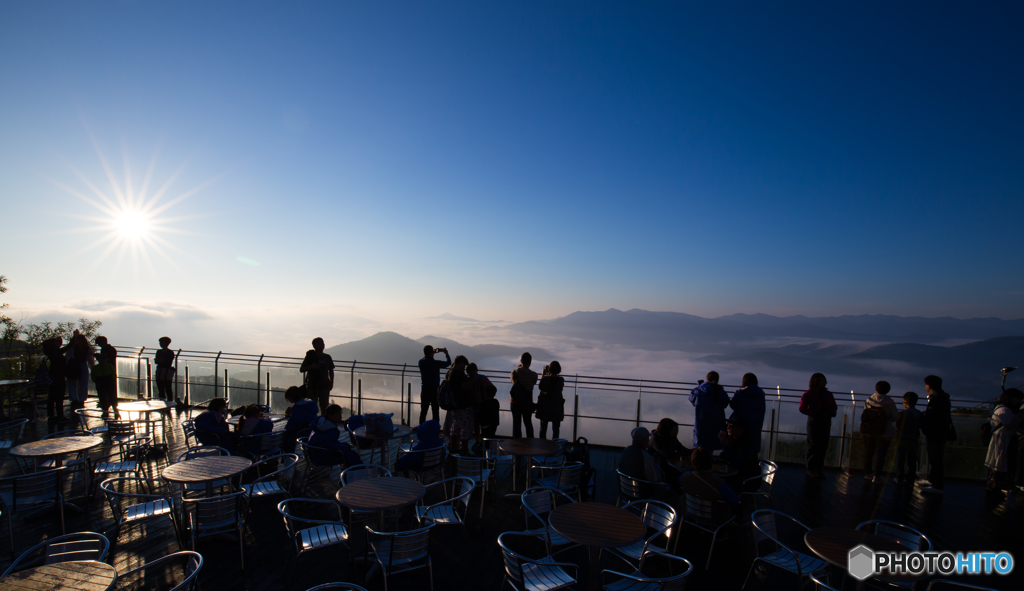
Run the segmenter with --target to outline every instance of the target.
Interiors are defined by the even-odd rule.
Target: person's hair
[[[718,372],[714,371],[710,371],[706,377],[707,382],[718,384],[720,377]]]
[[[700,448],[695,448],[691,454],[691,465],[694,470],[707,470],[712,468],[713,462],[713,457],[711,451]]]
[[[908,402],[911,407],[915,406],[919,399],[919,395],[915,392],[911,391],[907,391],[903,396],[903,400]]]
[[[94,342],[98,345],[102,346],[108,344],[108,339],[104,336],[100,335],[95,337]]]
[[[875,392],[884,395],[888,394],[890,392],[891,388],[890,384],[886,381],[878,381],[875,386]]]
[[[311,344],[315,347],[318,343],[323,344],[324,344],[324,340],[320,337],[315,337],[311,342]]]
[[[557,361],[552,361],[549,366],[549,371],[551,375],[559,375],[562,370],[560,363]]]
[[[258,405],[253,404],[246,407],[242,415],[246,418],[251,418],[256,417],[262,412]]]
[[[521,363],[525,364],[532,363],[532,355],[528,352],[524,352],[521,356]]]
[[[467,366],[467,372],[473,373],[478,371],[478,367],[476,363],[469,363]]]
[[[171,337],[163,336],[158,341],[161,346],[165,346],[169,345],[172,341]]]
[[[74,361],[77,363],[84,362],[92,349],[88,342],[87,338],[83,334],[78,334],[71,338],[71,344],[76,356]]]
[[[227,401],[222,398],[213,398],[207,405],[207,409],[215,412],[219,412],[224,409],[227,405]]]
[[[932,389],[935,390],[940,390],[942,387],[942,378],[938,376],[934,375],[929,375],[924,378],[924,383]]]
[[[664,436],[669,434],[673,429],[678,428],[678,423],[670,418],[662,418],[655,430],[656,434]]]
[[[825,389],[827,384],[826,376],[822,373],[814,373],[811,377],[809,381],[809,389],[813,390],[818,389]]]
[[[468,365],[468,359],[466,356],[462,355],[457,355],[455,359],[454,360],[453,364],[460,364],[460,363]]]
[[[335,404],[330,404],[332,405],[327,406],[324,412],[324,417],[330,416],[336,413],[342,414],[342,409],[339,405]]]
[[[758,380],[757,376],[753,373],[747,373],[743,375],[741,387],[758,386]]]
[[[1014,412],[1018,412],[1021,400],[1024,399],[1024,393],[1015,388],[1011,388],[1002,392],[1002,393],[999,399],[999,404],[1009,407],[1013,407]],[[1013,401],[1016,400],[1016,405]]]
[[[430,345],[426,345],[423,347],[423,351],[425,355],[425,356],[429,356],[433,354],[434,352],[434,348]]]

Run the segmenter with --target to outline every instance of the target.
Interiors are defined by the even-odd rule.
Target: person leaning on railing
[[[744,420],[747,433],[756,446],[758,453],[761,448],[762,432],[766,409],[765,392],[759,387],[757,376],[753,373],[747,373],[743,375],[741,388],[735,392],[729,404],[733,411],[731,417],[741,416]]]
[[[810,377],[809,388],[803,395],[800,402],[799,411],[808,417],[806,429],[807,435],[807,476],[816,479],[824,479],[824,462],[830,439],[832,418],[836,416],[838,408],[832,393],[826,388],[827,380],[823,373],[815,373]]]
[[[695,410],[693,434],[693,447],[706,449],[710,451],[722,449],[722,445],[718,439],[719,433],[725,430],[725,414],[724,410],[729,404],[729,397],[723,387],[718,384],[719,374],[714,371],[707,373],[707,381],[699,383],[698,387],[691,391],[689,399]]]

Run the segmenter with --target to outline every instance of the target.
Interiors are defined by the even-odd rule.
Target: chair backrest
[[[856,529],[868,531],[897,543],[914,551],[929,551],[933,548],[930,539],[922,533],[913,528],[897,522],[882,520],[869,520],[858,525]]]
[[[482,472],[485,467],[487,462],[487,458],[481,458],[455,455],[456,465],[456,475],[474,478],[478,478],[482,477]]]
[[[38,561],[30,560],[39,550],[43,549],[41,560],[43,564],[53,564],[72,561],[103,561],[109,549],[109,541],[105,536],[92,532],[80,532],[60,536],[49,539],[31,548],[20,555],[1,576],[5,577],[11,573],[35,565]]]
[[[763,482],[770,488],[772,485],[778,470],[778,465],[773,461],[761,459],[759,462],[761,470],[761,477]]]
[[[642,555],[640,572],[632,575],[638,579],[634,588],[653,589],[652,584],[656,584],[659,591],[682,591],[686,588],[689,578],[693,571],[693,565],[689,560],[666,552],[662,550],[648,550]],[[671,563],[680,563],[684,566],[679,573],[662,578],[649,578],[643,574],[647,560],[652,557],[668,560]],[[669,567],[669,573],[676,571],[675,564]]]
[[[397,572],[425,566],[429,559],[430,535],[433,524],[411,531],[390,533],[376,532],[370,528],[366,527],[368,540],[390,540],[389,550],[384,557],[377,555],[386,573]]]
[[[530,564],[538,562],[537,560],[530,558],[515,551],[510,546],[515,543],[515,539],[533,539],[532,535],[521,532],[504,532],[498,536],[498,544],[502,551],[505,570],[508,579],[513,583],[515,588],[521,588],[523,580],[523,563]]]
[[[118,584],[120,588],[122,580],[131,580],[135,574],[139,576],[138,584],[146,579],[145,572],[155,572],[158,568],[162,571],[163,577],[152,576],[148,578],[154,583],[165,578],[176,579],[179,569],[183,574],[184,580],[167,591],[189,591],[196,587],[198,574],[203,565],[203,559],[200,554],[192,551],[181,551],[170,555],[165,556],[118,576]]]
[[[776,512],[771,510],[757,510],[751,516],[751,520],[754,532],[755,545],[760,545],[761,542],[769,540],[777,544],[779,543],[779,539],[778,530],[775,517]]]
[[[279,502],[277,508],[283,519],[289,536],[294,538],[299,531],[303,529],[303,524],[307,522],[321,524],[326,520],[319,516],[316,520],[308,519],[299,516],[292,506],[295,505],[301,508],[305,508],[318,505],[337,514],[337,524],[343,525],[341,510],[340,505],[332,500],[308,498],[290,498]]]
[[[557,486],[561,488],[577,486],[582,475],[584,467],[583,463],[579,462],[574,462],[563,465],[559,470],[559,476]]]
[[[0,440],[16,442],[22,438],[25,426],[30,420],[26,418],[3,422],[0,425]]]
[[[290,477],[294,471],[299,459],[296,454],[289,454],[278,454],[264,459],[252,465],[249,470],[258,474],[259,467],[263,466],[270,463],[279,462],[280,464],[277,469],[270,473],[257,478],[256,482],[263,481],[274,480],[284,477]]]
[[[623,508],[637,515],[648,529],[658,531],[664,530],[673,527],[677,521],[678,517],[676,510],[666,503],[654,500],[642,500],[629,503]]]
[[[619,488],[620,498],[632,500],[640,500],[660,496],[655,492],[669,488],[666,484],[662,483],[652,482],[629,476],[617,470],[617,474],[619,479]]]
[[[701,523],[710,523],[714,521],[715,515],[714,507],[715,501],[702,498],[689,494],[685,494],[686,514],[688,518]]]
[[[339,582],[334,582],[332,583],[327,583],[316,586],[309,589],[306,591],[367,591],[365,588],[351,583]]]
[[[386,467],[374,464],[363,464],[350,467],[341,472],[340,479],[342,486],[361,480],[373,478],[392,477],[391,473]]]
[[[219,456],[229,456],[230,452],[223,448],[215,446],[199,446],[197,447],[190,448],[178,456],[177,463],[202,457]]]
[[[263,434],[263,437],[261,441],[261,452],[267,452],[281,448],[280,447],[285,434],[284,431],[271,431],[273,432]]]
[[[20,476],[14,476],[4,480],[12,481],[12,506],[8,508],[16,513],[19,509],[19,505],[30,505],[50,500],[56,501],[61,490],[61,477],[64,469],[53,469]]]
[[[822,576],[811,572],[808,576],[815,585],[815,591],[840,591],[827,583],[822,580]]]
[[[431,470],[436,469],[444,463],[446,449],[443,445],[438,447],[422,451],[422,464],[421,471]]]
[[[511,456],[512,455],[500,449],[500,444],[505,441],[505,439],[485,438],[483,440],[485,447],[485,453],[488,458],[507,456]]]
[[[538,520],[542,525],[547,526],[548,515],[562,502],[562,504],[576,502],[570,496],[558,490],[539,486],[526,489],[522,494],[521,498],[527,529],[531,527],[530,522],[531,518]]]
[[[217,497],[194,499],[184,499],[183,501],[188,511],[193,529],[206,530],[195,532],[194,536],[207,535],[236,529],[241,519],[239,508],[243,493],[238,492]]]
[[[186,445],[190,447],[198,447],[199,443],[194,422],[191,418],[181,423],[184,436],[185,436]]]

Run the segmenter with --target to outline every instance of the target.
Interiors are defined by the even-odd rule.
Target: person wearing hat
[[[636,427],[631,433],[632,444],[624,449],[620,456],[619,465],[619,471],[628,476],[653,482],[661,482],[662,476],[659,468],[653,457],[647,450],[650,444],[650,433],[645,427]]]
[[[740,414],[733,414],[726,422],[726,431],[719,434],[719,439],[724,448],[719,457],[721,461],[727,462],[733,475],[725,481],[736,490],[739,490],[740,486],[744,480],[757,476],[761,473],[757,446],[747,432],[745,419]]]

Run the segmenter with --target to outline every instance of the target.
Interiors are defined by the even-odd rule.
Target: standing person
[[[331,356],[325,353],[325,344],[323,338],[317,337],[312,340],[313,350],[307,353],[300,367],[300,371],[305,373],[305,384],[312,399],[318,402],[322,415],[330,404],[330,393],[333,388],[334,380],[334,365]]]
[[[174,399],[173,392],[173,381],[175,376],[176,370],[174,366],[175,359],[175,355],[173,351],[169,349],[171,338],[164,336],[159,339],[160,348],[155,354],[154,359],[157,367],[156,372],[156,379],[158,391],[158,398],[166,400],[170,400]]]
[[[837,413],[837,405],[831,392],[826,388],[827,380],[823,373],[815,373],[810,377],[809,388],[803,395],[800,402],[799,411],[808,417],[806,429],[807,435],[807,473],[809,477],[817,479],[825,479],[823,470],[825,458],[829,443],[832,419]]]
[[[930,375],[924,378],[925,388],[929,395],[923,418],[922,431],[926,438],[926,446],[929,465],[928,480],[917,483],[921,488],[921,492],[927,494],[944,494],[944,453],[952,425],[950,396],[942,390],[942,379],[934,375]]]
[[[1017,444],[1016,430],[1023,416],[1018,412],[1024,399],[1024,394],[1016,388],[1004,390],[990,419],[991,433],[985,464],[992,472],[987,488],[991,493],[1012,488],[1012,474],[1009,460],[1010,452],[1010,446]]]
[[[496,398],[497,387],[485,376],[480,375],[476,363],[470,363],[467,367],[468,378],[473,385],[473,397],[475,420],[475,431],[478,444],[478,450],[483,448],[482,438],[494,438],[499,421],[499,404]]]
[[[49,420],[58,421],[65,420],[63,406],[66,389],[66,361],[64,356],[61,352],[63,342],[61,337],[57,336],[44,341],[42,346],[44,354],[49,362],[48,370],[52,382],[48,389],[47,406],[47,415]]]
[[[462,355],[458,355],[446,375],[446,379],[453,392],[455,401],[455,409],[448,412],[451,417],[450,434],[450,450],[454,453],[466,454],[468,450],[468,442],[473,436],[475,420],[472,404],[472,392],[475,382],[470,380],[464,370],[468,365],[468,359]]]
[[[88,386],[90,379],[90,369],[95,363],[94,353],[85,336],[76,331],[65,349],[67,351],[65,358],[66,362],[65,373],[67,380],[68,395],[71,402],[70,407],[72,413],[77,409],[84,408],[88,393]]]
[[[689,399],[691,403],[695,408],[695,414],[693,434],[693,448],[700,448],[711,451],[723,448],[719,438],[719,433],[725,432],[726,424],[724,409],[729,405],[729,398],[726,392],[718,383],[720,377],[716,371],[712,371],[707,374],[707,381],[700,381],[698,387],[692,390]]]
[[[730,418],[743,417],[746,428],[746,432],[756,446],[758,453],[761,449],[763,424],[766,411],[765,393],[758,385],[758,377],[753,373],[745,373],[742,379],[742,386],[734,394],[730,402],[733,412]]]
[[[100,354],[112,365],[112,370],[108,379],[101,382],[96,382],[97,396],[99,400],[99,406],[105,413],[112,409],[115,417],[119,419],[119,414],[117,410],[117,390],[118,386],[117,375],[117,349],[110,345],[106,336],[97,336],[94,341],[96,345],[100,348]]]
[[[913,484],[916,478],[918,466],[919,437],[924,415],[916,407],[919,397],[916,392],[906,392],[902,399],[905,410],[900,412],[897,422],[897,484]]]
[[[540,430],[539,434],[541,439],[546,438],[548,424],[551,423],[552,429],[552,439],[559,438],[560,423],[564,418],[564,405],[565,401],[563,397],[564,380],[560,375],[562,370],[559,361],[553,361],[543,369],[543,375],[539,383],[539,390],[536,415],[540,422]]]
[[[418,361],[418,365],[421,377],[421,392],[420,396],[421,402],[420,418],[419,423],[423,424],[426,420],[428,408],[432,410],[432,417],[434,421],[439,421],[439,412],[437,396],[440,383],[439,370],[447,368],[451,365],[452,361],[446,348],[433,348],[430,344],[423,347],[424,357]],[[435,360],[434,355],[439,352],[445,353],[445,361]]]
[[[887,381],[878,381],[875,387],[875,392],[865,401],[865,409],[862,414],[860,429],[864,439],[865,450],[863,464],[865,478],[873,478],[873,483],[882,483],[888,479],[885,473],[885,463],[892,440],[896,434],[895,423],[899,417],[899,413],[894,402],[888,395],[891,387]]]
[[[528,352],[524,352],[521,357],[521,364],[511,374],[512,388],[510,392],[510,402],[513,424],[513,438],[522,437],[522,427],[525,426],[526,438],[533,438],[534,433],[531,416],[534,410],[533,395],[533,388],[538,379],[537,373],[529,369],[532,362],[532,355]]]

